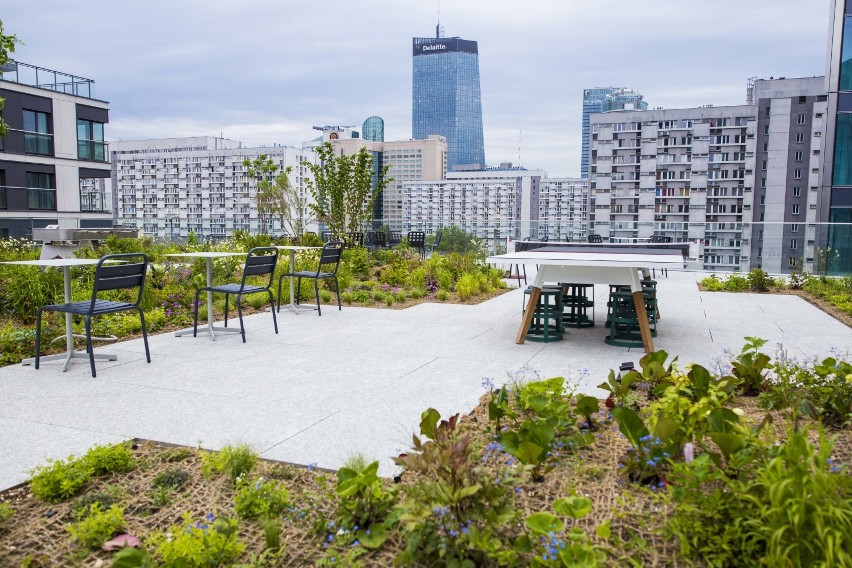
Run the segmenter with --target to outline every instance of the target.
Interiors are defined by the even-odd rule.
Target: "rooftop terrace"
[[[425,303],[402,311],[351,307],[324,310],[322,314],[280,312],[278,336],[274,334],[269,313],[247,316],[247,344],[237,335],[220,336],[214,343],[205,335],[177,337],[170,333],[150,337],[152,364],[145,364],[141,338],[98,349],[119,354],[117,362],[98,361],[98,379],[92,379],[87,362],[75,363],[66,374],[57,363],[43,363],[41,370],[15,365],[0,369],[0,489],[27,480],[28,470],[50,459],[82,452],[96,443],[109,443],[135,437],[208,448],[243,442],[253,445],[266,458],[337,469],[354,451],[380,460],[383,475],[395,471],[390,457],[407,448],[424,409],[434,407],[444,415],[472,410],[484,392],[482,377],[491,377],[499,385],[509,374],[534,370],[544,377],[562,375],[579,383],[581,392],[602,395],[597,386],[623,361],[638,361],[643,351],[605,345],[605,286],[597,286],[596,328],[568,330],[562,342],[515,344],[523,293],[518,289],[476,306]],[[790,357],[803,358],[852,351],[852,330],[796,296],[699,292],[695,282],[707,273],[673,272],[657,281],[661,315],[655,347],[678,356],[681,364],[696,362],[716,370],[724,350],[740,351],[746,335],[768,339],[766,350],[783,343]]]
[[[16,61],[10,61],[4,65],[0,66],[0,79],[7,81],[68,94],[85,98],[93,98],[93,88],[94,80],[89,79]]]

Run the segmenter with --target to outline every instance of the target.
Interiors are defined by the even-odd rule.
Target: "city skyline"
[[[9,5],[3,15],[5,29],[25,42],[14,55],[21,61],[94,79],[96,96],[112,103],[107,140],[222,134],[250,145],[297,144],[312,137],[311,124],[357,124],[372,114],[385,118],[385,139],[409,139],[411,121],[410,37],[432,35],[438,1],[404,5],[386,0],[369,0],[341,5],[333,12],[322,6],[257,2],[242,8],[223,2],[172,4],[155,1],[132,11],[99,1],[78,5],[39,0]],[[670,3],[650,1],[635,7],[611,0],[590,5],[539,0],[519,11],[516,3],[475,1],[440,7],[444,35],[476,38],[479,44],[486,149],[490,166],[507,160],[559,176],[579,176],[582,90],[593,86],[614,84],[638,89],[653,106],[743,105],[747,77],[810,76],[824,74],[829,1],[760,0],[744,5],[727,0],[715,3],[683,2],[673,11]],[[88,30],[88,34],[70,34],[68,30]],[[690,22],[716,22],[699,26]]]

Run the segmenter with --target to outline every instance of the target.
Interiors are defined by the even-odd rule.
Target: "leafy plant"
[[[565,528],[563,521],[557,516],[545,511],[534,513],[526,517],[525,524],[541,547],[532,560],[533,566],[559,566],[570,567],[579,566],[590,567],[603,566],[606,559],[604,551],[590,542],[587,534],[582,528],[576,525],[576,521],[590,513],[593,502],[587,498],[572,496],[555,500],[552,507],[556,513],[565,517],[570,517],[573,525],[564,539],[558,536]],[[605,536],[608,531],[608,524],[597,530],[599,536]]]
[[[9,504],[4,502],[0,502],[0,527],[1,529],[5,522],[13,516],[15,512],[13,508]]]
[[[108,509],[102,510],[100,503],[94,503],[88,508],[88,513],[77,522],[68,525],[67,530],[78,543],[87,548],[98,548],[116,534],[123,530],[125,526],[124,513],[124,508],[116,504],[111,505]]]
[[[239,477],[237,484],[237,489],[234,500],[234,512],[241,517],[251,519],[276,516],[284,512],[291,502],[289,493],[285,488],[281,487],[273,480],[265,481],[261,476],[250,482],[246,477]]]
[[[622,407],[638,408],[638,401],[631,386],[642,377],[638,372],[628,372],[622,377],[617,377],[614,370],[611,369],[607,381],[597,386],[610,393],[606,401],[607,408]]]
[[[148,540],[150,545],[156,548],[156,553],[167,566],[179,566],[189,568],[201,568],[231,565],[243,553],[245,546],[238,537],[238,524],[236,520],[221,517],[217,518],[209,513],[203,521],[194,522],[189,512],[182,514],[183,524],[171,526],[166,532],[160,531],[151,536]]]
[[[122,492],[120,487],[109,487],[107,491],[93,491],[85,493],[76,499],[72,507],[72,511],[77,519],[85,516],[89,511],[92,505],[98,504],[102,510],[108,509],[112,505],[120,503],[122,498]]]
[[[813,374],[806,379],[806,388],[801,405],[802,413],[831,427],[841,427],[852,423],[852,363],[829,357],[814,367]]]
[[[177,489],[186,483],[189,479],[189,472],[180,468],[169,468],[156,476],[152,484],[153,488],[162,488]]]
[[[584,417],[585,421],[583,425],[582,425],[584,429],[596,430],[597,426],[595,420],[595,416],[599,410],[599,402],[597,398],[581,394],[577,396],[576,400],[575,409],[576,413]]]
[[[449,298],[449,293],[445,290],[441,289],[436,292],[436,299],[437,299],[442,302],[447,301]]]
[[[368,465],[358,468],[344,467],[337,471],[337,485],[335,491],[337,498],[337,516],[340,526],[347,530],[364,531],[360,542],[369,547],[379,546],[384,540],[384,531],[380,525],[385,520],[396,500],[396,492],[386,490],[381,480],[377,475],[379,462],[375,461]],[[367,528],[371,529],[370,536],[366,532]]]
[[[765,374],[766,370],[771,368],[769,356],[760,352],[760,348],[765,344],[766,340],[754,337],[746,337],[746,343],[737,359],[732,362],[733,369],[732,373],[739,381],[739,389],[742,394],[748,396],[756,396],[766,387],[766,379]]]
[[[202,471],[207,477],[214,472],[218,472],[226,474],[236,486],[238,478],[246,476],[251,472],[257,462],[258,456],[256,451],[246,444],[234,446],[228,445],[224,447],[217,453],[208,453],[202,456]]]
[[[54,502],[68,498],[77,494],[91,477],[98,476],[113,472],[121,472],[128,471],[134,467],[133,457],[129,448],[124,443],[108,446],[96,446],[91,449],[82,457],[76,459],[73,455],[65,460],[49,461],[49,465],[35,468],[30,483],[30,488],[34,495],[43,500]]]

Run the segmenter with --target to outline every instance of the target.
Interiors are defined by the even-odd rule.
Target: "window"
[[[799,104],[805,104],[807,101],[807,97],[805,96],[799,96],[798,99]]]
[[[56,210],[56,201],[55,182],[54,175],[50,173],[34,172],[26,172],[26,180],[28,195],[28,209],[33,210]]]
[[[796,143],[803,143],[804,141],[804,133],[797,133],[796,136]]]
[[[769,129],[769,124],[765,124],[764,129],[764,133],[765,135],[769,135],[770,130]]]
[[[793,196],[795,197],[799,197],[801,193],[801,188],[798,186],[794,186],[793,189]]]
[[[796,250],[797,248],[797,241],[794,239],[790,241],[790,249],[792,250]]]
[[[77,124],[78,158],[82,160],[102,161],[106,161],[104,139],[104,127],[103,123],[78,119]]]
[[[771,111],[771,107],[767,106],[766,109],[765,116],[768,117],[770,116]]]
[[[791,232],[799,232],[799,225],[797,224],[791,224],[791,229],[790,227]]]
[[[768,144],[769,143],[765,142],[763,144],[763,152],[767,152],[768,150]]]
[[[767,160],[763,160],[762,163],[762,170],[767,170]]]
[[[803,153],[802,151],[796,151],[795,154],[795,161],[802,161]]]
[[[25,152],[35,154],[52,155],[53,151],[52,146],[52,137],[50,133],[50,124],[49,115],[46,113],[27,110],[23,110],[23,124]]]
[[[800,214],[800,208],[799,204],[793,204],[792,207],[792,213],[793,215],[797,215]]]
[[[806,115],[804,114],[799,114],[797,118],[797,123],[798,125],[802,125],[806,124]]]
[[[801,179],[802,177],[802,169],[800,168],[796,168],[795,170],[794,168],[793,177],[795,179]]]

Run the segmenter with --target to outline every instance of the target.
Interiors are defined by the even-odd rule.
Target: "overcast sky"
[[[88,0],[4,0],[1,15],[6,32],[16,34],[24,43],[13,56],[20,61],[95,79],[95,97],[111,102],[108,140],[223,134],[250,145],[299,144],[314,137],[313,125],[360,125],[367,116],[378,115],[385,119],[386,140],[411,138],[412,37],[433,37],[439,9],[438,0],[147,0],[143,2]],[[825,74],[829,0],[444,0],[439,5],[444,36],[478,40],[487,160],[489,164],[511,161],[558,176],[579,175],[582,90],[593,86],[626,86],[639,90],[652,108],[744,104],[747,77],[811,76]]]

